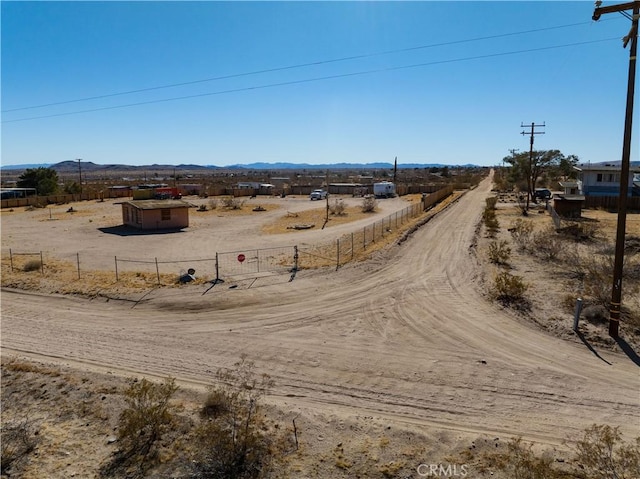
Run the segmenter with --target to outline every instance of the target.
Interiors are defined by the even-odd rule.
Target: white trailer
[[[376,198],[390,198],[396,196],[396,188],[394,183],[386,181],[382,182],[376,183],[373,184],[373,193]]]

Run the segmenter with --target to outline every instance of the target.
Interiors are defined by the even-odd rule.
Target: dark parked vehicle
[[[545,188],[536,188],[533,194],[533,197],[536,201],[537,199],[544,200],[549,200],[551,199],[553,195],[551,191],[549,189]]]

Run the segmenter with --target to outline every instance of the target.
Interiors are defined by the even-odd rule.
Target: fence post
[[[340,263],[340,240],[338,239],[336,240],[337,250],[337,255],[336,270],[339,269]]]
[[[354,256],[354,234],[352,231],[351,236],[351,259],[353,262]]]
[[[260,271],[260,259],[259,250],[256,250],[256,253],[257,269],[258,274]]]
[[[116,282],[120,281],[119,280],[118,273],[117,259],[117,256],[114,256],[115,264],[115,270]]]
[[[366,249],[366,225],[363,229],[363,251],[367,250]]]
[[[14,272],[13,259],[12,254],[12,250],[10,247],[9,251],[10,255],[10,264],[11,272]]]
[[[156,267],[157,277],[158,285],[160,285],[160,277],[158,263],[157,257],[153,259],[155,259],[155,263]]]
[[[43,254],[41,250],[40,252],[40,257],[41,271],[41,275],[44,275],[44,271]]]
[[[573,331],[577,332],[578,330],[578,326],[579,318],[581,313],[583,302],[582,298],[577,298],[574,316]]]
[[[78,279],[81,279],[80,272],[80,267],[79,252],[77,252],[77,263]]]
[[[298,251],[298,247],[296,244],[294,247],[294,271],[298,271],[298,260],[299,256]]]
[[[215,277],[216,282],[218,282],[220,278],[219,275],[219,265],[218,258],[218,254],[216,251],[215,256],[215,267],[216,279]]]

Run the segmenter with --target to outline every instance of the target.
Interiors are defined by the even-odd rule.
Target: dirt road
[[[336,273],[301,271],[293,282],[249,289],[232,289],[220,284],[203,296],[204,286],[154,291],[139,303],[44,296],[8,291],[2,293],[2,354],[35,355],[62,362],[121,373],[172,376],[190,384],[207,384],[219,366],[231,366],[243,353],[277,382],[271,400],[293,411],[316,409],[335,415],[376,416],[393,422],[499,435],[521,435],[530,440],[555,444],[597,422],[620,426],[622,433],[637,436],[640,423],[640,368],[626,356],[600,351],[600,358],[583,345],[560,340],[534,328],[486,300],[480,292],[480,269],[471,247],[490,184],[487,179],[394,250],[366,263],[345,267]]]

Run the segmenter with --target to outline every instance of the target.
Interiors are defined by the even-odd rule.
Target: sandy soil
[[[582,342],[560,339],[485,298],[485,274],[474,250],[478,240],[477,225],[492,183],[487,179],[399,245],[363,263],[349,265],[337,271],[301,271],[294,281],[249,289],[216,287],[203,296],[204,285],[152,291],[140,302],[43,295],[5,290],[2,294],[2,354],[44,359],[84,370],[153,377],[174,376],[184,385],[203,387],[218,367],[229,367],[243,354],[276,381],[268,402],[292,417],[299,415],[317,423],[325,421],[330,431],[369,417],[377,425],[425,432],[450,433],[452,438],[463,437],[520,435],[529,440],[559,446],[569,436],[576,437],[593,422],[618,426],[626,437],[639,435],[640,405],[638,366],[628,356],[608,349],[593,353]],[[215,232],[196,229],[188,238],[189,248],[169,235],[157,238],[115,237],[105,246],[104,237],[94,238],[96,223],[66,228],[64,218],[54,223],[62,235],[44,236],[42,226],[52,224],[44,217],[31,229],[17,228],[3,212],[3,246],[17,243],[33,249],[41,248],[67,254],[99,251],[109,258],[108,249],[138,249],[148,255],[191,255],[200,248],[231,249],[229,245],[255,243],[255,221],[222,221]],[[355,223],[320,231],[330,239],[360,225]],[[290,199],[280,210],[308,207],[308,199]],[[259,243],[290,244],[289,238],[260,236]],[[317,240],[319,231],[301,233],[301,238]],[[105,215],[105,227],[114,222]]]

